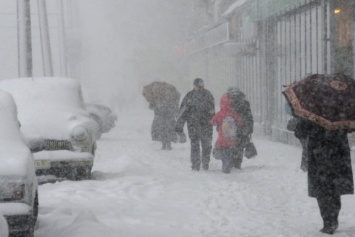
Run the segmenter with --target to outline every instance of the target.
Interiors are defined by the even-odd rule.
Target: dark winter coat
[[[295,136],[300,139],[304,139],[308,137],[308,142],[307,146],[308,154],[308,192],[310,197],[338,196],[346,194],[353,194],[354,192],[353,175],[351,163],[350,149],[347,136],[348,131],[344,130],[328,131],[321,127],[313,123],[303,120],[302,120],[296,125]]]
[[[236,88],[230,88],[229,90],[228,88],[228,93],[231,99],[231,106],[234,111],[239,115],[243,122],[243,126],[242,124],[238,129],[238,136],[242,137],[246,137],[253,133],[253,128],[254,122],[251,110],[249,101],[246,99],[246,95],[238,89]]]
[[[212,139],[213,130],[212,126],[210,122],[215,113],[215,105],[214,98],[210,92],[203,88],[195,91],[195,89],[187,93],[182,102],[180,106],[180,112],[178,116],[176,128],[177,133],[183,132],[183,127],[186,121],[187,122],[188,132],[190,139],[205,137],[211,137]]]
[[[150,105],[150,108],[154,110],[154,117],[151,130],[152,139],[153,141],[176,142],[177,140],[177,136],[174,130],[176,124],[176,120],[175,119],[178,112],[178,107],[176,106],[158,106]]]

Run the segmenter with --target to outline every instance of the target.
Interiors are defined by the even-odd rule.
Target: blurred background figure
[[[176,122],[176,117],[178,113],[178,109],[180,97],[180,94],[174,86],[165,82],[156,81],[144,86],[143,95],[149,103],[149,108],[154,110],[154,117],[151,129],[152,141],[162,141],[162,150],[172,150],[171,143],[173,142],[177,142],[177,135],[174,129]]]

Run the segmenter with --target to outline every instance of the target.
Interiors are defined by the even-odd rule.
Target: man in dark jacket
[[[328,131],[321,127],[315,124],[305,120],[301,120],[297,125],[295,131],[295,136],[300,139],[308,138],[307,148],[308,154],[308,196],[317,198],[318,204],[323,221],[324,227],[319,231],[329,234],[333,234],[338,227],[338,217],[341,207],[341,195],[350,194],[354,193],[353,173],[351,163],[350,149],[347,136],[348,130],[342,130]]]
[[[210,92],[204,88],[204,83],[202,79],[196,78],[193,83],[194,89],[186,94],[181,104],[176,126],[175,131],[178,133],[182,133],[185,122],[187,121],[188,133],[191,143],[191,156],[192,170],[200,171],[201,162],[204,170],[208,170],[212,146],[212,141],[213,129],[211,124],[211,120],[215,113],[215,107],[214,98]],[[202,148],[202,157],[201,154],[200,144]]]
[[[238,126],[237,133],[237,137],[236,144],[235,148],[233,152],[234,167],[240,170],[241,166],[245,147],[250,141],[251,134],[253,133],[253,128],[254,122],[251,110],[249,101],[246,99],[246,95],[236,87],[230,87],[228,90],[228,94],[231,99],[231,106],[234,111],[239,115],[243,122],[243,125]]]

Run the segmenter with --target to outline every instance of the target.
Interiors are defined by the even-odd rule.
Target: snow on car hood
[[[4,140],[6,139],[0,139],[1,146],[0,147],[0,176],[19,176],[23,177],[30,173],[32,173],[28,171],[32,169],[34,174],[34,161],[31,153],[29,149],[24,142],[15,141],[14,139]]]
[[[81,125],[85,127],[94,126],[89,118],[87,113],[84,108],[80,84],[77,80],[69,78],[45,77],[39,78],[19,78],[0,81],[0,89],[7,91],[13,95],[18,109],[18,118],[21,124],[21,130],[26,137],[38,137],[46,139],[54,139],[65,140],[70,139],[72,129],[76,126]]]
[[[16,106],[14,101],[11,95],[6,92],[0,91],[0,176],[25,176],[32,169],[34,174],[34,169],[33,158],[31,153],[24,140],[20,131],[16,113]]]

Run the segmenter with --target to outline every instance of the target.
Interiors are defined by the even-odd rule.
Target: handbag
[[[245,157],[249,159],[250,158],[252,158],[256,156],[257,155],[257,151],[255,146],[251,139],[251,136],[250,139],[248,143],[246,144],[244,153]]]

